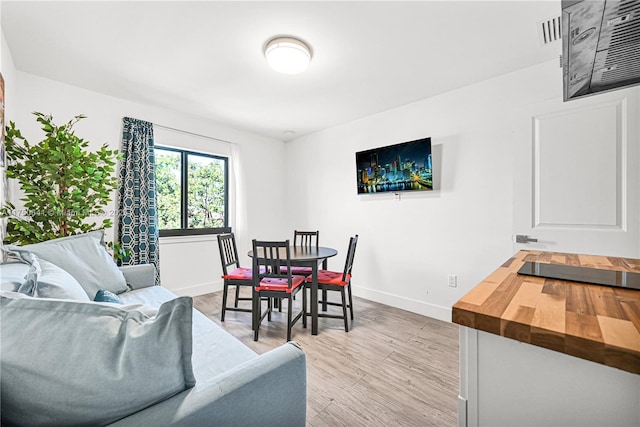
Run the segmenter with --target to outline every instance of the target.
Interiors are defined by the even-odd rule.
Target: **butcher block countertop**
[[[640,273],[640,259],[635,259],[522,250],[512,257],[452,306],[452,319],[454,323],[560,352],[634,373],[640,374],[640,291],[522,275],[517,273],[521,266],[527,261]]]

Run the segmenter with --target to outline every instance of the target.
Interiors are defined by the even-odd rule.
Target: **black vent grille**
[[[541,45],[544,45],[560,40],[562,32],[561,29],[561,17],[559,16],[538,23],[538,30],[540,42]]]

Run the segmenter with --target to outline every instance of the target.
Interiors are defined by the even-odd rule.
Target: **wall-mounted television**
[[[420,139],[358,152],[356,154],[357,186],[358,194],[410,191],[433,191],[432,168],[431,137]]]

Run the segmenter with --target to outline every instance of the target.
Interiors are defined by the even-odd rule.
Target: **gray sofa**
[[[115,304],[24,296],[17,292],[34,268],[32,264],[14,261],[0,265],[0,277],[2,281],[2,341],[0,374],[2,425],[83,425],[144,426],[304,426],[306,418],[306,356],[297,343],[289,342],[260,356],[192,307],[190,297],[178,297],[163,287],[154,285],[154,266],[145,265],[120,268],[127,285],[127,291],[116,294],[124,304],[120,307]],[[167,369],[166,377],[170,379],[174,373],[172,357],[191,357],[177,370],[178,388],[141,409],[132,404],[135,412],[125,415],[112,405],[103,405],[104,416],[96,419],[59,418],[79,408],[78,399],[89,399],[88,405],[100,405],[101,400],[117,399],[114,393],[135,395],[138,389],[151,393],[145,386],[156,388],[164,379],[162,363],[171,363],[171,372]],[[80,331],[87,323],[92,324],[91,334],[81,338],[74,330],[75,326],[65,326],[62,339],[69,347],[58,362],[45,359],[58,351],[53,343],[58,332],[43,332],[55,321],[66,316],[94,316],[93,309],[99,310],[95,321],[71,321]],[[180,329],[191,332],[177,352],[164,352],[164,348],[175,348],[173,336],[163,326],[150,342],[140,342],[139,337],[156,327],[151,322],[164,316],[171,323],[179,316]],[[53,385],[41,407],[32,405],[41,389],[51,386],[40,376],[33,380],[32,366],[45,364],[54,372],[63,371],[62,378],[77,381],[68,387]],[[83,355],[82,345],[74,345],[79,339],[89,343],[87,351],[118,341],[120,346],[113,354]],[[105,337],[111,329],[100,329],[114,321],[114,309],[118,317],[123,312],[123,320],[116,329],[129,328],[128,338]],[[59,314],[45,318],[40,325],[31,313],[19,321],[11,322],[29,310],[46,315],[61,308]],[[83,376],[92,375],[93,370],[114,371],[106,377],[101,372],[98,381],[83,380]],[[140,359],[129,353],[140,347]],[[72,394],[78,388],[82,391],[80,397]],[[24,362],[23,358],[33,355],[33,360]],[[47,272],[44,263],[38,272]],[[180,306],[187,308],[180,314]]]

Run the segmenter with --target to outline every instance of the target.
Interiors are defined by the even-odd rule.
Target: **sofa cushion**
[[[232,368],[258,356],[256,353],[207,317],[197,310],[193,312],[193,351],[192,360],[194,376],[201,385]],[[137,303],[152,307],[160,306],[164,302],[177,297],[172,292],[161,286],[152,286],[147,288],[131,291],[117,295],[127,304]]]
[[[90,299],[94,298],[99,289],[106,289],[117,294],[127,290],[126,282],[122,273],[117,266],[103,244],[104,230],[96,230],[88,233],[55,239],[40,243],[22,246],[12,245],[7,246],[6,250],[18,255],[23,261],[29,262],[28,254],[32,253],[38,257],[54,264],[71,274],[82,286]]]
[[[2,326],[0,330],[2,346],[0,361],[2,365],[1,408],[3,424],[12,425],[105,425],[179,393],[195,384],[191,363],[192,341],[192,299],[187,297],[173,299],[161,305],[153,318],[138,305],[117,306],[112,304],[34,298],[11,292],[0,292]]]
[[[27,275],[28,280],[18,291],[38,298],[44,298],[67,299],[79,301],[89,301],[87,294],[75,278],[67,272],[54,264],[43,260],[39,260],[34,254],[32,260],[30,269]]]

